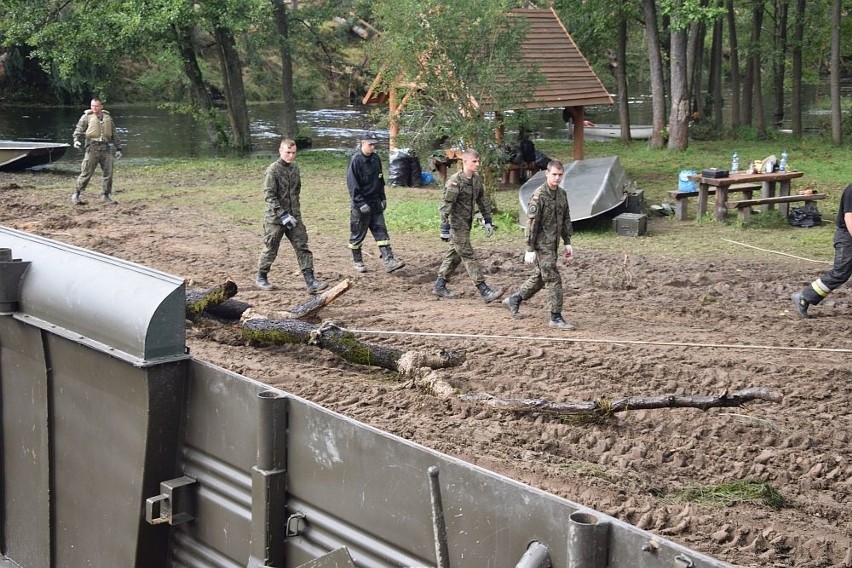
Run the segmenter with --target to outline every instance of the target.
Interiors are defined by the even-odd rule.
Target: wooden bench
[[[811,202],[827,198],[827,194],[821,193],[813,193],[815,194],[782,196],[776,197],[765,197],[753,199],[749,198],[743,200],[726,202],[725,205],[728,209],[737,209],[739,220],[743,223],[747,223],[750,219],[751,211],[751,207],[759,205],[766,205],[771,206],[775,204],[785,204],[795,202]],[[786,208],[782,214],[786,216]]]
[[[692,191],[668,191],[668,197],[675,200],[675,218],[678,220],[686,220],[688,213],[688,198],[699,196],[699,192],[697,189]],[[728,192],[741,192],[745,199],[751,199],[754,191],[759,191],[762,184],[744,183],[742,184],[734,184],[728,188]],[[699,205],[698,217],[706,212],[706,203]],[[715,195],[715,186],[708,188],[708,195]],[[703,204],[704,210],[700,210]]]
[[[538,168],[535,162],[521,162],[519,163],[508,163],[504,166],[503,173],[502,183],[510,185],[518,185],[521,183],[521,179],[528,179],[538,171]]]

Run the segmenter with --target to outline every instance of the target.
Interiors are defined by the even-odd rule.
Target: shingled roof
[[[554,10],[550,9],[513,9],[511,14],[524,17],[528,20],[530,25],[521,48],[523,60],[536,67],[546,79],[545,83],[539,85],[527,100],[521,101],[519,108],[545,108],[583,106],[599,104],[613,104],[613,100],[602,83],[576,45]]]

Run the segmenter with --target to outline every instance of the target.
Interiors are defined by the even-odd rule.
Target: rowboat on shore
[[[591,139],[621,139],[621,126],[618,124],[597,124],[593,126],[584,126],[584,137]],[[650,125],[631,125],[630,130],[631,139],[636,140],[645,140],[650,139],[654,128]]]
[[[38,142],[7,140],[0,140],[0,170],[9,171],[21,170],[51,163],[57,161],[63,156],[69,145],[64,143]]]

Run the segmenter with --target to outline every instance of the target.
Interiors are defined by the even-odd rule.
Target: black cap
[[[378,138],[375,132],[371,131],[367,131],[361,139],[362,141],[374,144],[378,143]]]

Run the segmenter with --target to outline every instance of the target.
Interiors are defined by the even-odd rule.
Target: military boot
[[[433,294],[439,297],[443,298],[450,299],[458,297],[458,294],[449,290],[446,286],[446,280],[442,277],[439,276],[435,282],[433,286]]]
[[[511,316],[516,318],[520,317],[519,309],[522,301],[521,294],[515,293],[506,297],[502,302],[507,308]]]
[[[381,254],[384,260],[386,272],[390,273],[405,266],[405,263],[394,258],[390,245],[380,246]]]
[[[327,288],[328,284],[321,281],[315,279],[314,275],[313,270],[309,269],[303,272],[303,274],[307,287],[309,294],[315,294]]]
[[[488,286],[484,281],[476,285],[479,292],[483,300],[486,304],[491,302],[497,299],[502,295],[504,290],[502,288],[494,290],[488,287]]]
[[[102,203],[105,204],[116,204],[117,202],[113,200],[109,194],[103,194],[102,199]]]
[[[255,281],[255,285],[262,290],[266,290],[267,291],[275,289],[275,286],[270,283],[267,278],[268,273],[263,271],[259,271]]]
[[[71,200],[72,204],[77,205],[84,205],[85,203],[86,202],[81,199],[80,192],[76,190],[72,193],[71,198]]]
[[[356,272],[363,273],[367,272],[367,269],[363,261],[362,251],[359,247],[358,249],[352,249],[353,267]]]
[[[551,313],[551,315],[549,323],[549,327],[564,330],[572,330],[576,327],[571,323],[565,321],[561,313]]]
[[[792,300],[799,316],[806,319],[810,317],[808,313],[808,308],[810,304],[803,296],[802,292],[797,292],[792,295]]]

